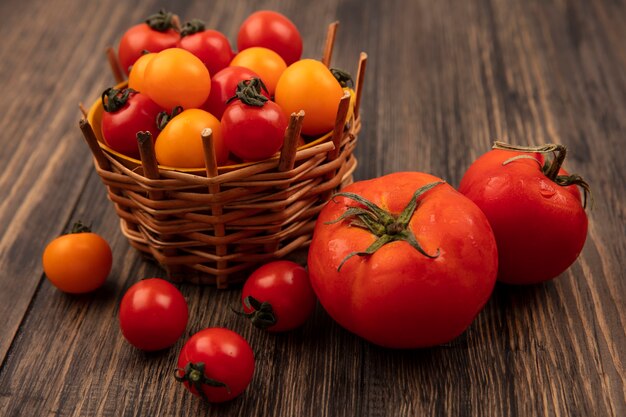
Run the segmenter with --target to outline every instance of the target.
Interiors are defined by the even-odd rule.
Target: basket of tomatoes
[[[357,162],[354,153],[360,128],[359,105],[367,54],[361,52],[354,81],[346,72],[329,68],[337,24],[330,24],[322,60],[302,59],[302,37],[290,19],[276,12],[262,11],[251,14],[241,25],[237,39],[237,52],[233,52],[227,37],[196,20],[181,25],[177,17],[162,11],[126,31],[117,51],[109,47],[107,56],[118,84],[108,89],[84,112],[80,127],[94,157],[95,167],[120,218],[121,230],[131,245],[162,265],[172,280],[215,285],[222,288],[244,279],[246,272],[262,263],[284,257],[308,246],[318,213],[335,192],[350,183]]]

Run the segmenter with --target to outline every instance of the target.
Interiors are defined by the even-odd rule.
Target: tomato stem
[[[151,15],[146,18],[145,23],[153,30],[161,32],[165,32],[170,29],[175,29],[174,20],[174,14],[161,9],[158,13]]]
[[[174,107],[170,113],[163,111],[158,113],[156,117],[156,125],[159,130],[163,130],[168,123],[175,117],[183,111],[182,105]]]
[[[192,19],[191,21],[187,22],[181,27],[180,36],[183,37],[191,35],[196,33],[205,31],[206,27],[205,22],[199,19]]]
[[[523,146],[513,145],[503,142],[495,141],[492,148],[495,149],[520,152],[541,153],[552,153],[553,157],[551,161],[546,161],[542,167],[540,163],[540,168],[546,177],[558,185],[563,186],[577,185],[583,189],[583,207],[586,208],[588,198],[593,202],[593,198],[589,184],[579,175],[575,174],[567,175],[559,175],[559,172],[565,160],[567,152],[566,146],[559,144],[547,144],[536,146]],[[524,158],[536,159],[528,156],[518,155],[503,162],[504,166],[516,160]]]
[[[175,379],[179,382],[188,382],[198,393],[205,401],[209,401],[204,392],[203,387],[205,386],[226,388],[230,394],[230,389],[227,384],[207,377],[205,373],[205,364],[202,362],[193,363],[191,362],[186,365],[184,369],[178,368],[175,371]],[[183,375],[178,375],[183,371]]]
[[[353,84],[353,79],[350,73],[341,69],[335,68],[330,68],[330,71],[335,78],[343,88],[348,87],[353,87],[354,83]]]
[[[119,110],[125,106],[132,95],[137,93],[137,91],[133,89],[129,88],[118,89],[112,88],[108,88],[102,93],[101,98],[102,102],[104,111],[111,113]]]
[[[349,206],[344,213],[334,220],[325,224],[332,224],[347,220],[350,226],[358,227],[369,231],[378,238],[365,250],[352,252],[345,257],[338,267],[338,272],[346,262],[354,256],[366,256],[374,253],[386,244],[396,241],[404,241],[408,243],[421,254],[432,259],[437,258],[440,253],[439,249],[432,255],[426,252],[408,226],[411,219],[418,206],[418,199],[426,192],[444,182],[440,181],[427,184],[417,190],[410,201],[400,214],[396,216],[378,206],[372,202],[355,193],[341,192],[334,195],[332,199],[336,204],[335,197],[342,196],[360,203],[366,207]]]
[[[242,313],[238,312],[236,313],[246,317],[256,327],[263,330],[275,325],[278,321],[271,304],[266,301],[262,302],[251,296],[246,296],[243,301],[244,305],[247,309],[252,310],[250,313]]]
[[[235,100],[239,100],[243,103],[252,106],[259,107],[263,107],[268,98],[262,94],[262,90],[269,94],[268,90],[260,78],[252,78],[252,79],[240,81],[237,85],[237,89],[235,95],[227,100],[227,104]]]
[[[91,227],[83,224],[80,220],[73,224],[70,234],[83,233],[88,233],[92,232]]]

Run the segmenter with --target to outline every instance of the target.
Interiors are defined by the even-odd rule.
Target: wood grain
[[[381,2],[348,0],[235,2],[215,1],[76,2],[69,0],[8,0],[0,3],[4,24],[0,26],[0,74],[4,95],[0,103],[1,144],[0,199],[0,416],[167,416],[172,415],[365,416],[453,415],[464,416],[626,416],[626,292],[625,163],[623,153],[626,137],[626,3],[606,0],[506,1],[502,0]],[[363,124],[356,153],[359,163],[355,176],[359,180],[401,170],[427,171],[457,185],[468,165],[497,139],[526,144],[557,142],[569,146],[568,170],[582,174],[592,186],[594,198],[587,243],[578,261],[557,280],[528,288],[497,285],[491,300],[464,335],[447,345],[426,350],[392,351],[373,346],[338,327],[320,307],[302,329],[278,337],[257,331],[229,310],[238,303],[238,291],[184,285],[180,287],[190,306],[190,321],[185,337],[206,326],[226,326],[244,335],[255,351],[258,366],[250,388],[240,397],[226,405],[209,406],[188,394],[171,377],[183,338],[172,348],[156,354],[139,353],[123,340],[117,322],[118,305],[125,290],[140,278],[165,275],[159,267],[145,260],[128,245],[78,129],[78,102],[89,105],[113,82],[103,49],[116,43],[123,31],[160,7],[172,9],[185,18],[200,17],[233,40],[244,16],[262,7],[278,10],[291,17],[304,35],[306,56],[321,58],[328,22],[340,21],[331,63],[354,73],[360,50],[369,53],[361,109]],[[44,279],[40,259],[45,244],[79,218],[93,225],[111,244],[115,262],[106,286],[92,294],[73,298],[57,291]]]

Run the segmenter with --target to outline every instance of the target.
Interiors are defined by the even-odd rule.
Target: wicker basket
[[[217,167],[209,132],[203,132],[206,168],[201,170],[175,169],[157,165],[151,140],[140,143],[141,160],[132,159],[109,149],[100,138],[100,121],[103,109],[99,99],[91,106],[79,125],[93,154],[95,167],[120,218],[121,229],[131,245],[162,265],[171,280],[214,285],[221,289],[246,279],[246,272],[262,263],[287,256],[296,250],[308,247],[317,215],[333,193],[350,183],[357,162],[353,154],[360,128],[359,106],[367,55],[360,53],[355,91],[347,92],[341,100],[334,130],[326,135],[298,148],[296,144],[304,114],[292,114],[281,152],[272,158],[259,162]],[[329,27],[323,62],[329,64],[337,22]]]

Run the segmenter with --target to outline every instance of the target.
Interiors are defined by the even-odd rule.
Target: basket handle
[[[322,58],[322,62],[326,67],[330,66],[336,35],[337,29],[339,25],[338,20],[329,24]]]
[[[211,128],[204,128],[201,133],[202,143],[207,177],[212,178],[218,175],[218,166],[215,151],[213,133]],[[228,284],[227,274],[220,271],[227,269],[227,260],[218,260],[216,265],[218,272],[216,279],[216,284],[217,288],[223,289],[227,288]],[[215,237],[224,237],[226,233],[224,224],[218,221],[213,225]],[[218,194],[222,191],[219,182],[209,183],[208,189],[210,194]],[[223,208],[221,204],[211,204],[211,209],[212,215],[218,217],[223,214]],[[215,248],[217,257],[221,257],[227,255],[227,246],[224,244],[218,244]]]
[[[126,80],[126,78],[120,64],[116,53],[114,49],[110,45],[105,49],[105,53],[115,80],[117,84],[118,84]]]
[[[79,126],[82,132],[86,142],[90,149],[94,157],[99,168],[102,170],[111,171],[111,166],[109,161],[104,154],[100,146],[93,130],[90,124],[87,119],[83,117],[79,122]]]

